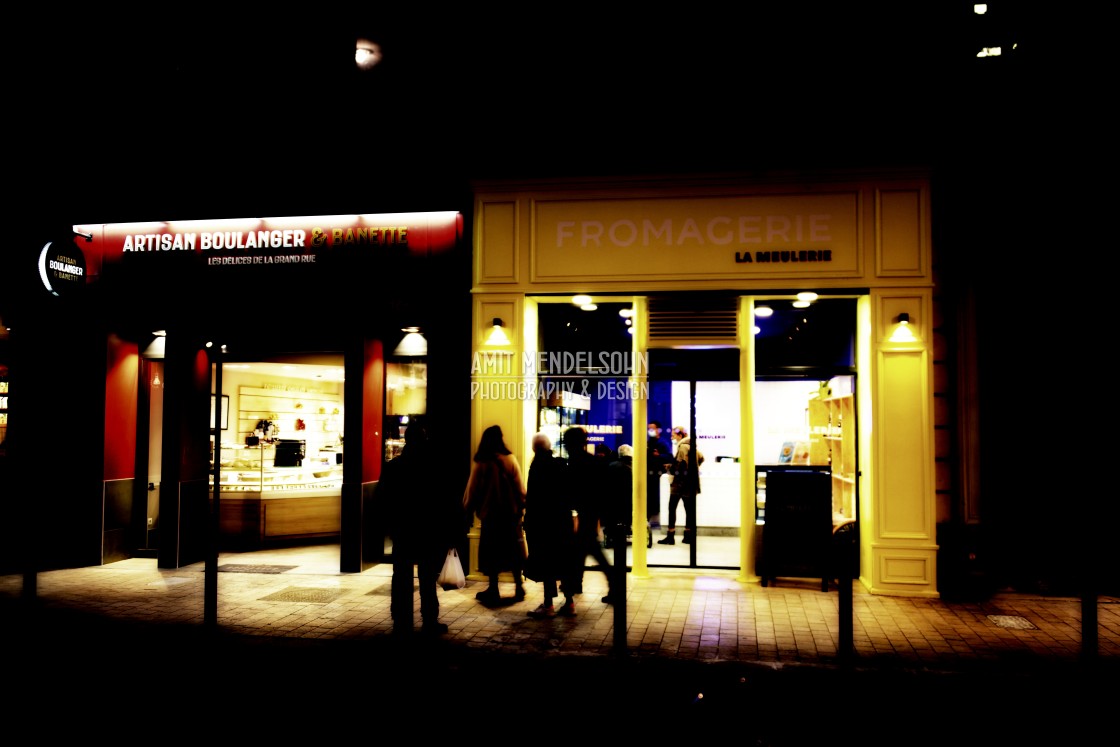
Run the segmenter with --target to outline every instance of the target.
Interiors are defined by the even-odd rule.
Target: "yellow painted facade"
[[[646,298],[678,291],[717,291],[739,298],[737,345],[740,349],[741,497],[740,563],[742,581],[756,581],[754,555],[753,335],[750,330],[755,298],[777,298],[803,289],[858,298],[856,351],[859,424],[859,506],[860,580],[872,593],[937,597],[933,332],[933,285],[929,181],[924,174],[893,173],[737,178],[727,176],[475,184],[473,294],[474,359],[486,363],[472,369],[472,438],[476,444],[486,426],[499,424],[523,469],[527,469],[536,414],[534,399],[520,395],[534,384],[523,354],[537,351],[537,305],[570,294],[609,294],[610,300],[634,302],[634,353],[644,353],[650,344]],[[645,523],[645,442],[634,438],[635,527]],[[486,343],[494,319],[501,319],[511,344],[496,349]],[[633,542],[633,574],[649,575],[644,542]],[[645,401],[635,401],[632,433],[645,431]],[[901,314],[909,315],[911,339],[901,340],[895,334]],[[470,571],[476,574],[477,532],[472,532]]]

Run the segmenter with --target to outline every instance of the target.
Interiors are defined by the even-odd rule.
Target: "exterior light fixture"
[[[380,62],[382,58],[382,53],[379,45],[366,39],[358,39],[355,51],[355,62],[358,68],[364,70],[368,70]]]
[[[909,325],[910,323],[910,317],[908,313],[904,312],[899,314],[896,320],[896,326],[889,339],[890,342],[903,343],[916,342],[917,339]]]
[[[400,329],[406,333],[394,351],[394,356],[402,356],[411,357],[426,356],[428,352],[427,341],[420,332],[418,327],[413,326]]]
[[[503,327],[503,319],[496,317],[492,321],[492,327],[490,333],[485,342],[486,345],[493,346],[509,346],[511,343]]]

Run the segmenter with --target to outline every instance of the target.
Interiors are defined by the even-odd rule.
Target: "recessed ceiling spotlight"
[[[583,294],[579,294],[572,297],[572,303],[579,306],[583,306],[591,303],[592,301],[591,296]]]
[[[799,301],[810,302],[818,300],[818,294],[814,292],[800,292],[796,295]]]
[[[754,310],[755,316],[764,318],[769,317],[773,315],[773,309],[768,306],[756,306]]]

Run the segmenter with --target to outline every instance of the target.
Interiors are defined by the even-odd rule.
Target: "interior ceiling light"
[[[769,317],[773,315],[773,309],[768,306],[756,306],[754,310],[755,317]]]
[[[798,301],[812,302],[817,300],[819,296],[814,292],[798,292],[797,297]]]
[[[792,308],[807,308],[811,305],[809,301],[805,300],[799,300],[792,303]]]
[[[572,296],[572,303],[582,307],[593,302],[591,296],[583,294]]]
[[[619,315],[626,319],[632,318],[634,315],[634,309],[630,307],[626,307],[619,310]]]
[[[597,304],[591,303],[585,303],[580,306],[581,310],[588,311],[593,311],[598,308]]]
[[[366,39],[358,39],[355,51],[355,62],[360,70],[368,70],[380,62],[382,58],[382,53],[379,45]]]

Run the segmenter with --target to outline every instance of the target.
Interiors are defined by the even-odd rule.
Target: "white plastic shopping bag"
[[[443,567],[439,576],[437,582],[444,590],[461,589],[466,586],[466,580],[462,566],[456,548],[451,548],[448,552]]]

